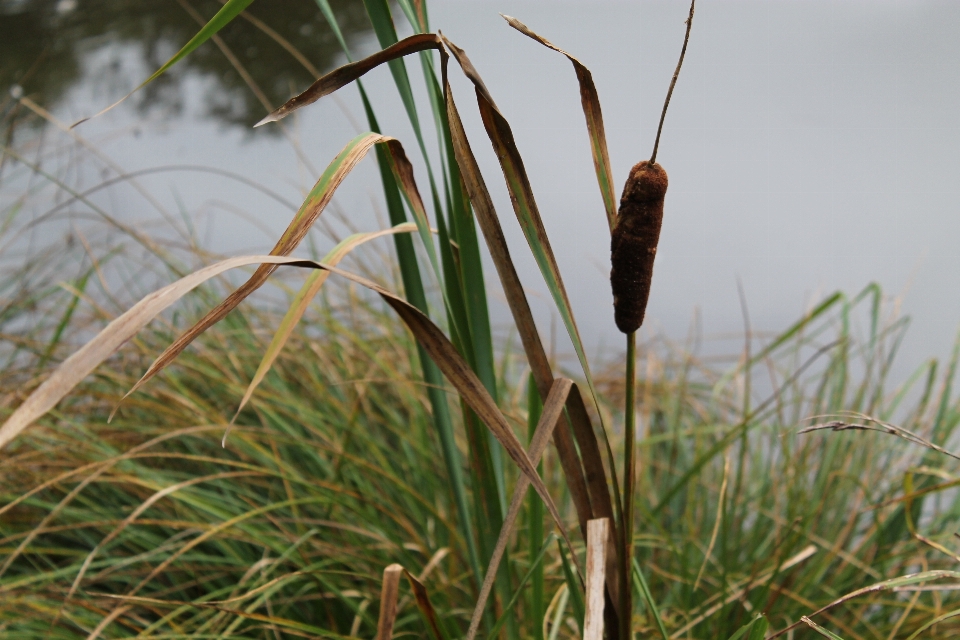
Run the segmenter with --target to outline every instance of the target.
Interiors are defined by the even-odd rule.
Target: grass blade
[[[500,562],[510,538],[524,497],[530,484],[526,476],[521,476],[516,485],[510,506],[499,533],[498,539],[490,560],[486,576],[475,606],[466,638],[471,640],[475,638]],[[529,457],[534,464],[538,463],[561,416],[567,397],[574,385],[569,379],[558,378],[554,383],[544,405],[530,444]]]
[[[937,579],[950,578],[956,579],[960,578],[960,572],[941,570],[933,570],[899,577],[883,581],[851,592],[837,599],[796,622],[769,636],[768,640],[772,640],[783,635],[796,628],[805,622],[804,618],[810,618],[863,595],[884,591]]]
[[[638,591],[640,592],[656,623],[659,632],[663,640],[670,640],[670,636],[667,632],[658,608],[643,574],[635,557],[632,564],[634,582]]]
[[[545,610],[544,570],[542,565],[538,565],[531,579],[531,616],[536,623],[533,630],[534,634],[534,640],[545,640],[543,629]],[[543,504],[534,493],[528,491],[529,496],[528,515],[528,546],[530,557],[534,557],[544,538],[543,515]],[[543,403],[532,374],[528,382],[527,396],[528,426],[529,439],[532,444],[543,410]],[[543,474],[543,465],[542,460],[538,465],[538,472]],[[528,444],[528,451],[532,450]]]
[[[289,338],[294,328],[302,317],[310,303],[319,291],[329,275],[327,271],[319,270],[311,273],[295,297],[272,339],[253,378],[247,388],[235,414],[234,421],[250,399],[254,392],[273,364]],[[333,248],[321,261],[327,264],[336,265],[354,249],[369,241],[388,235],[413,232],[417,227],[411,223],[405,223],[386,230],[354,234],[346,238]],[[225,445],[227,435],[222,439]]]
[[[805,616],[801,618],[802,622],[822,636],[830,639],[831,640],[844,640],[842,637],[822,627]]]
[[[74,127],[86,121],[99,116],[114,108],[136,92],[154,80],[209,39],[235,18],[251,4],[254,0],[227,0],[222,7],[198,33],[190,40],[172,57],[150,76],[132,91],[113,104],[92,116],[81,120],[72,125]]]
[[[582,107],[586,121],[594,164],[609,227],[612,231],[616,223],[617,211],[617,201],[613,183],[612,171],[607,146],[600,101],[591,73],[578,59],[534,32],[516,18],[501,14],[511,27],[543,45],[567,57],[574,67],[580,88]]]
[[[748,623],[735,632],[728,640],[741,640],[742,637],[748,640],[762,640],[765,636],[768,625],[767,619],[761,614],[756,617]]]
[[[789,341],[815,320],[823,315],[836,304],[844,299],[843,293],[838,291],[829,296],[785,331],[778,335],[774,340],[746,362],[741,364],[737,367],[722,376],[714,386],[715,394],[721,389],[742,370],[749,368],[768,357],[772,352]]]
[[[574,612],[574,616],[582,635],[585,610],[584,596],[582,583],[576,576],[571,568],[570,563],[565,551],[558,541],[558,548],[560,553],[562,566],[571,602]]]
[[[295,249],[332,198],[335,191],[349,173],[374,145],[391,139],[378,134],[368,133],[358,136],[348,143],[322,174],[272,251],[270,255],[287,255]],[[271,273],[277,268],[275,264],[265,264],[260,266],[248,280],[175,341],[155,360],[141,378],[124,397],[133,393],[170,363],[201,333],[224,317],[248,296],[265,283]]]
[[[498,620],[488,635],[486,640],[495,640],[501,629],[512,615],[512,611],[524,588],[536,570],[542,566],[542,562],[546,552],[555,538],[555,534],[551,533],[541,547],[539,552],[535,555],[532,566],[520,581],[508,603],[503,608],[503,613]]]

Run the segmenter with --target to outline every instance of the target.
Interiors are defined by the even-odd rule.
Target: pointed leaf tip
[[[253,128],[257,128],[266,124],[278,121],[278,119],[275,112],[272,112],[266,116],[255,124],[254,123]]]

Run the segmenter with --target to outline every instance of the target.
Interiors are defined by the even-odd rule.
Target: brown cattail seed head
[[[633,167],[626,182],[620,202],[616,225],[612,233],[611,252],[611,283],[613,292],[616,324],[620,331],[628,334],[637,330],[643,321],[651,284],[654,260],[662,223],[664,199],[668,184],[667,174],[659,164],[642,161]]]

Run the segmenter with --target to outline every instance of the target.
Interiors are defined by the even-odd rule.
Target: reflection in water
[[[155,70],[201,28],[194,16],[207,20],[222,6],[215,0],[0,0],[0,92],[19,84],[27,95],[45,106],[55,106],[86,72],[103,88],[105,104],[118,98],[143,78],[131,76],[123,58],[138,50],[144,66]],[[272,30],[298,50],[315,68],[326,72],[339,61],[340,48],[314,2],[307,0],[261,0],[219,33],[232,55],[274,107],[315,79],[268,31]],[[137,96],[140,109],[156,106],[174,110],[181,105],[180,78],[192,71],[214,81],[205,99],[209,113],[226,123],[250,126],[268,112],[229,59],[212,41],[206,43]],[[348,43],[365,34],[370,27],[361,1],[334,0],[330,1]],[[97,50],[109,53],[96,68],[84,69],[84,58]]]

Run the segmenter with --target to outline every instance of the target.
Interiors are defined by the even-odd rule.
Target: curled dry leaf
[[[603,201],[607,219],[611,233],[616,223],[617,207],[610,161],[607,146],[600,102],[592,74],[579,60],[569,53],[561,49],[545,38],[536,33],[514,17],[502,14],[501,15],[511,27],[541,44],[567,57],[573,65],[579,83],[582,107],[587,124],[595,170]]]
[[[416,34],[400,41],[393,45],[362,60],[345,65],[321,77],[307,89],[285,103],[256,124],[255,127],[280,120],[296,110],[312,103],[361,77],[370,70],[380,65],[409,54],[430,49],[440,49],[439,37],[434,34]]]

